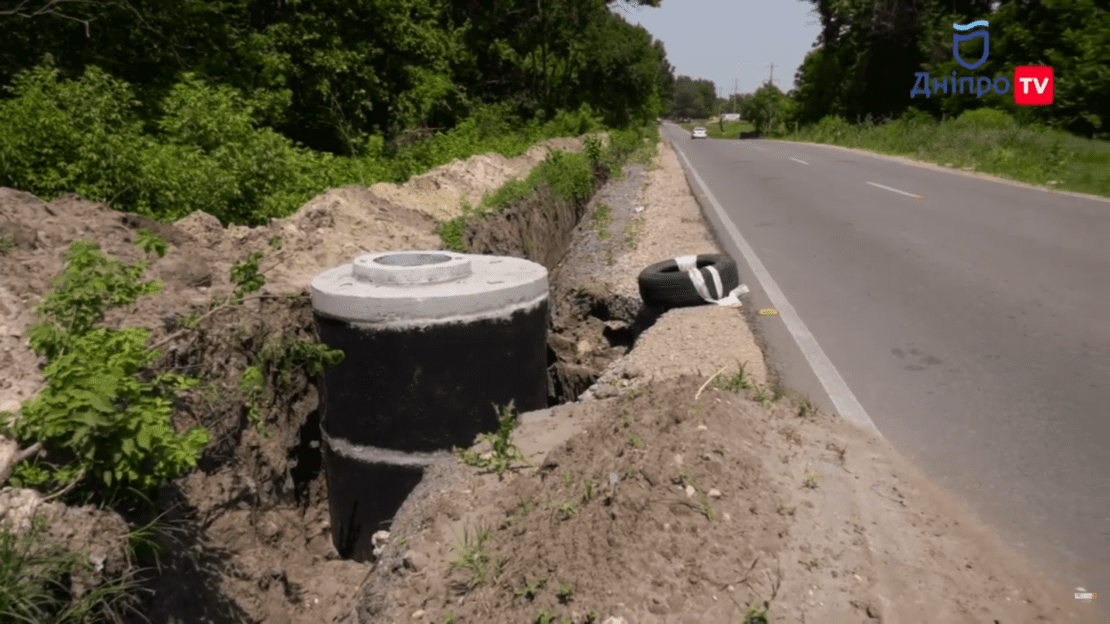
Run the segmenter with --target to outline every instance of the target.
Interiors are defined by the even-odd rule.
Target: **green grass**
[[[612,212],[610,207],[604,202],[599,202],[592,216],[592,221],[597,233],[598,239],[605,240],[611,237],[612,233],[608,228],[612,220]]]
[[[758,601],[753,601],[749,606],[742,619],[740,624],[770,624],[769,606],[766,602]]]
[[[816,472],[811,472],[806,475],[806,478],[804,484],[806,488],[812,489],[816,489],[821,475]]]
[[[564,604],[570,601],[574,591],[574,586],[566,582],[561,582],[557,594],[559,601]]]
[[[540,591],[545,585],[547,581],[547,576],[540,576],[528,581],[527,581],[525,585],[514,589],[514,594],[519,597],[523,596],[529,600],[533,600],[538,595]]]
[[[16,248],[16,243],[15,238],[11,234],[0,232],[0,255],[3,255]]]
[[[452,545],[452,549],[456,551],[456,557],[449,564],[449,570],[460,568],[470,571],[471,575],[470,587],[472,588],[480,584],[492,575],[496,575],[501,562],[490,553],[487,543],[492,539],[493,533],[488,527],[478,527],[473,532],[464,528],[464,534],[460,541]]]
[[[70,591],[69,577],[82,571],[92,572],[87,553],[72,552],[47,539],[48,522],[45,515],[35,514],[28,529],[18,534],[6,524],[0,524],[0,622],[36,622],[73,623],[121,621],[125,611],[133,611],[138,588],[137,568],[132,569],[119,578],[97,585],[79,596]]]
[[[940,122],[919,116],[913,121],[896,120],[884,123],[851,124],[839,118],[827,118],[820,123],[780,137],[785,140],[827,143],[909,158],[948,167],[985,173],[1055,190],[1064,190],[1110,197],[1110,141],[1086,139],[1060,131],[1032,125],[1021,126],[1002,111],[982,109],[968,112],[959,118]]]
[[[646,224],[645,218],[638,216],[631,219],[626,226],[624,234],[624,245],[627,250],[635,250],[638,246],[639,238]]]

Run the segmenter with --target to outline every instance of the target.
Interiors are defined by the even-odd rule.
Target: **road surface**
[[[780,316],[759,317],[758,324],[787,386],[807,393],[826,409],[875,428],[937,482],[964,499],[990,526],[1062,583],[1110,596],[1110,201],[1035,189],[827,146],[759,140],[695,140],[679,126],[664,124],[663,133],[674,145],[723,247],[737,260],[756,308],[785,306]]]

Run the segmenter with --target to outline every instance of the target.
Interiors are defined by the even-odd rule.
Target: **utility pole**
[[[738,79],[734,78],[734,91],[732,100],[733,108],[733,113],[736,113],[737,100],[738,88]]]
[[[774,63],[772,62],[769,66],[771,70],[770,74],[769,83],[773,83],[773,73]]]

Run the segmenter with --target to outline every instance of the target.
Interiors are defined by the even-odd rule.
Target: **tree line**
[[[76,78],[93,65],[132,87],[141,118],[149,125],[162,113],[160,106],[185,73],[204,83],[232,89],[248,102],[255,121],[313,149],[351,157],[361,154],[379,138],[393,145],[454,127],[484,105],[504,105],[503,112],[524,119],[554,117],[558,111],[589,107],[609,125],[619,127],[655,117],[671,97],[673,76],[663,45],[642,28],[628,23],[606,0],[6,0],[0,6],[0,85],[11,86],[17,75],[35,66],[49,53],[62,78]],[[633,0],[633,4],[657,7],[662,0]]]
[[[812,4],[822,30],[795,75],[794,88],[786,94],[770,83],[741,98],[740,107],[765,130],[790,124],[813,124],[826,117],[839,117],[850,121],[891,119],[920,113],[942,120],[978,108],[1001,109],[1022,123],[1038,123],[1088,137],[1110,138],[1110,8],[1101,0],[804,0]],[[1017,106],[1013,102],[1014,83],[1007,94],[953,95],[955,85],[948,84],[948,91],[910,97],[919,73],[928,72],[931,92],[934,78],[951,80],[954,71],[958,77],[1006,77],[1013,83],[1013,67],[1023,65],[1047,65],[1054,68],[1055,101],[1049,106]],[[715,114],[720,107],[713,82],[677,76],[669,113],[673,116],[703,117]],[[986,61],[974,71],[959,65],[953,56],[953,24],[966,24],[978,20],[989,21],[989,49]],[[981,58],[982,39],[961,44],[961,57],[970,61]]]

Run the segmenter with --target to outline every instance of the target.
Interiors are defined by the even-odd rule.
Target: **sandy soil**
[[[553,337],[561,395],[584,399],[524,416],[515,439],[537,466],[498,479],[451,462],[433,469],[397,517],[381,560],[374,566],[338,559],[331,545],[326,483],[319,466],[318,398],[312,377],[298,368],[262,411],[269,438],[248,426],[235,384],[265,338],[312,339],[313,323],[305,288],[312,276],[367,251],[441,247],[434,224],[456,215],[460,196],[476,202],[482,194],[540,162],[542,148],[513,161],[486,155],[439,169],[401,186],[333,189],[265,228],[223,228],[210,216],[198,213],[169,226],[135,218],[72,196],[45,203],[26,193],[0,188],[0,229],[14,237],[18,247],[0,258],[0,410],[12,410],[42,386],[38,362],[24,336],[71,240],[93,238],[109,255],[133,262],[142,256],[132,243],[137,227],[148,227],[170,242],[170,252],[147,271],[165,280],[164,292],[110,313],[105,324],[151,327],[157,340],[175,329],[179,319],[228,289],[227,269],[253,250],[267,250],[268,286],[240,310],[207,318],[198,337],[170,341],[158,366],[200,376],[203,385],[185,396],[174,416],[178,429],[201,424],[214,433],[198,470],[167,488],[156,512],[166,510],[164,536],[173,546],[147,584],[156,593],[141,607],[151,622],[274,622],[296,624],[375,622],[483,622],[534,621],[541,608],[582,623],[590,611],[632,622],[736,622],[753,601],[767,601],[774,622],[1080,622],[1084,607],[1007,551],[961,507],[924,481],[886,445],[823,413],[799,415],[799,404],[789,398],[762,405],[749,394],[702,387],[709,375],[740,360],[759,384],[773,378],[739,309],[709,306],[646,318],[639,312],[635,276],[646,265],[678,255],[717,251],[672,149],[664,144],[653,166],[633,165],[599,191],[552,277]],[[97,542],[88,527],[105,526],[104,536],[123,530],[119,517],[55,506],[49,512],[68,518],[58,539],[93,545],[103,580],[132,564],[116,555],[119,539]],[[465,530],[491,529],[483,551],[501,564],[478,583],[466,568],[451,568]],[[0,491],[0,518],[19,521],[36,500],[11,488]],[[591,216],[602,201],[611,207],[610,237],[600,238]],[[558,149],[578,149],[580,140],[553,141]],[[268,252],[267,242],[279,234],[282,251]]]
[[[354,621],[354,602],[369,569],[365,564],[338,559],[330,541],[326,482],[321,472],[315,380],[299,369],[288,383],[274,387],[274,401],[262,411],[271,438],[264,438],[244,423],[242,400],[234,390],[245,366],[257,360],[257,346],[269,337],[313,339],[314,329],[306,286],[315,275],[370,251],[443,248],[435,230],[437,220],[458,215],[458,197],[474,202],[512,178],[528,174],[549,149],[580,150],[582,139],[551,139],[515,159],[483,154],[415,177],[406,184],[330,189],[293,214],[263,227],[221,227],[215,218],[199,211],[173,224],[158,223],[69,195],[47,203],[27,193],[0,187],[0,232],[12,236],[16,247],[0,257],[0,411],[15,411],[42,387],[41,362],[30,349],[25,332],[35,321],[34,308],[61,268],[70,242],[80,238],[96,241],[108,256],[132,263],[145,257],[132,243],[141,226],[154,231],[171,245],[165,258],[155,258],[143,278],[164,280],[163,291],[125,308],[108,311],[106,327],[141,326],[154,329],[154,342],[177,328],[176,323],[189,312],[204,312],[210,297],[229,293],[228,269],[256,249],[267,252],[261,264],[268,281],[259,295],[249,297],[241,310],[213,316],[203,324],[200,339],[171,341],[157,367],[199,376],[202,386],[186,394],[174,418],[178,430],[201,424],[213,434],[197,471],[168,487],[158,508],[132,522],[146,522],[159,511],[167,511],[161,533],[172,551],[158,562],[162,573],[147,583],[156,596],[139,607],[152,622],[269,622],[308,624]],[[46,503],[34,491],[5,488],[0,491],[0,518],[20,527],[31,509],[46,513],[59,526],[51,533],[59,542],[87,547],[98,570],[87,583],[105,582],[135,569],[122,555],[121,540],[127,525],[117,513]],[[280,253],[267,246],[274,235],[283,239]]]

